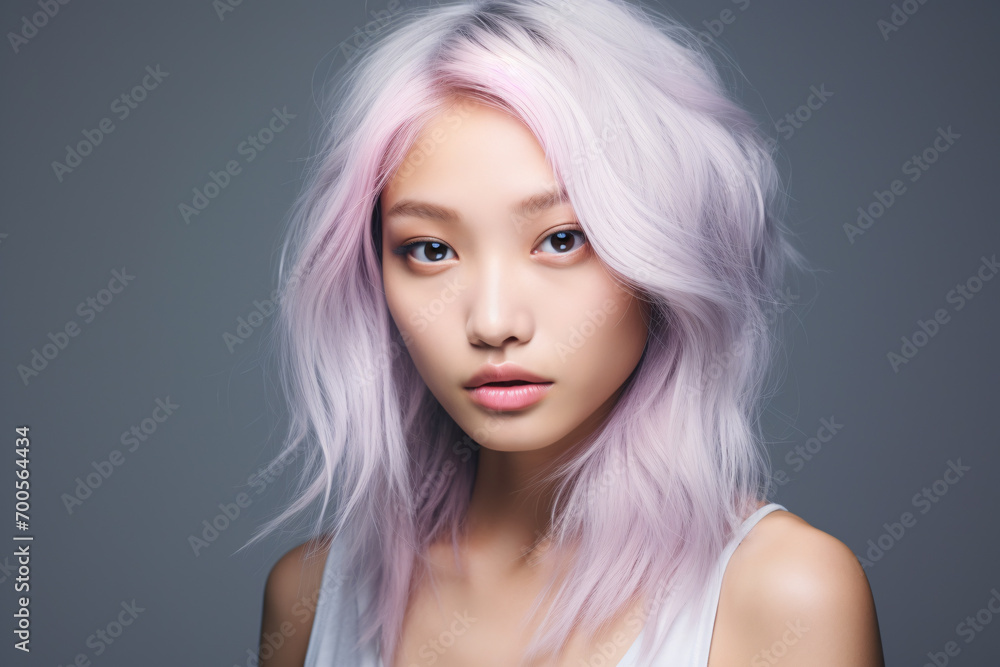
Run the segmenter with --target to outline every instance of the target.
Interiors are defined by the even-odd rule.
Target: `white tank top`
[[[362,599],[348,597],[350,587],[340,585],[339,577],[343,545],[336,538],[331,545],[324,568],[324,573],[307,650],[304,667],[383,667],[376,643],[372,641],[355,651],[354,644],[359,634],[359,614],[371,600],[367,595]],[[673,667],[707,667],[709,653],[724,572],[732,554],[744,538],[761,518],[773,511],[787,509],[780,504],[770,503],[758,509],[743,522],[721,553],[709,580],[707,595],[703,596],[701,602],[688,604],[679,614],[667,632],[665,639],[652,664]],[[616,667],[637,667],[640,644],[647,631],[645,627]]]

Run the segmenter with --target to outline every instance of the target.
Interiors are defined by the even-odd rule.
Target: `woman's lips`
[[[477,387],[467,389],[473,402],[488,409],[499,411],[508,411],[526,408],[540,401],[548,392],[553,383],[534,383],[512,384],[506,386],[499,384],[484,384]]]

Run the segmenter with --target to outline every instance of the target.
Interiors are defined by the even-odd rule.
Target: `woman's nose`
[[[509,264],[498,257],[487,260],[465,278],[468,283],[468,307],[467,336],[472,345],[501,348],[510,343],[526,343],[533,333],[532,298],[538,295],[531,290],[530,275],[524,271],[512,270]]]

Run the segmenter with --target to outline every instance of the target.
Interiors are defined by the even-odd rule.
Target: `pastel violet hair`
[[[316,535],[336,534],[345,541],[345,580],[375,593],[361,618],[361,642],[378,636],[386,665],[396,649],[412,580],[420,574],[427,546],[445,537],[457,540],[470,497],[480,447],[490,433],[464,433],[435,399],[414,367],[386,305],[381,276],[378,195],[402,164],[422,127],[441,111],[460,114],[462,99],[488,104],[519,118],[539,141],[595,252],[612,274],[653,305],[646,350],[604,425],[548,478],[558,488],[552,514],[551,553],[572,554],[564,578],[553,578],[533,610],[542,612],[525,660],[559,651],[575,627],[590,635],[639,593],[651,601],[646,627],[666,627],[686,600],[699,594],[731,533],[767,495],[768,467],[758,423],[776,338],[771,334],[787,265],[805,266],[783,222],[786,201],[774,159],[775,145],[731,95],[706,46],[691,27],[619,0],[491,0],[440,4],[398,13],[341,72],[322,102],[323,134],[290,217],[279,269],[280,304],[274,342],[290,414],[290,428],[279,460],[303,456],[294,499],[250,543],[304,515]],[[663,633],[648,631],[640,648],[644,660],[657,648]]]

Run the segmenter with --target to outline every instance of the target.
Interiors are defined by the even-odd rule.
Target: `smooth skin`
[[[425,127],[421,138],[380,196],[383,215],[383,277],[387,306],[426,385],[453,419],[481,445],[478,470],[461,544],[462,574],[456,567],[448,543],[435,544],[429,555],[438,594],[426,581],[417,586],[406,609],[400,646],[392,667],[433,664],[439,667],[519,665],[532,630],[518,627],[554,566],[536,536],[545,535],[552,491],[528,482],[602,424],[638,362],[647,339],[648,306],[620,285],[594,254],[535,137],[519,120],[491,107],[455,97],[452,106]],[[884,666],[875,607],[868,581],[856,557],[844,544],[787,511],[775,511],[761,519],[734,552],[724,575],[708,667],[781,665],[785,667]],[[327,549],[320,543],[314,560],[304,560],[308,542],[291,550],[274,565],[266,583],[262,631],[262,667],[302,666]],[[554,383],[540,403],[517,411],[497,412],[473,404],[464,386],[482,364],[512,361]],[[574,633],[562,654],[532,667],[570,667],[589,663],[604,647],[613,646],[616,654],[601,653],[608,667],[619,663],[644,626],[643,599],[613,613],[605,632],[588,638]],[[585,340],[571,337],[589,320]]]

